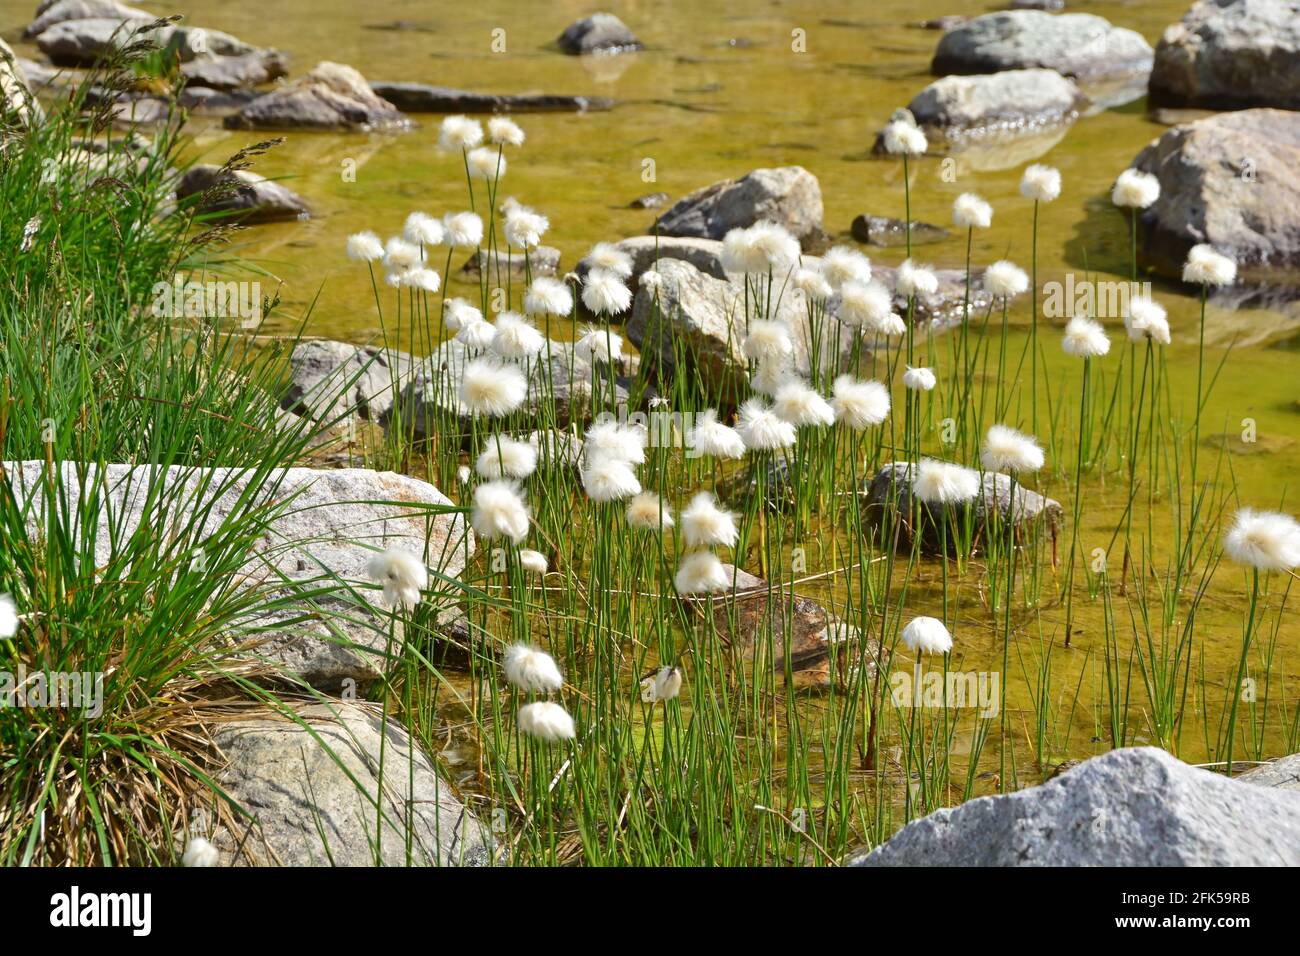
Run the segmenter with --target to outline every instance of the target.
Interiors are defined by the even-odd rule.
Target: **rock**
[[[157,15],[111,0],[57,0],[45,8],[23,31],[23,37],[27,39],[34,38],[53,25],[67,21],[92,19],[137,20],[152,21],[158,19]]]
[[[60,80],[68,80],[72,75],[67,72],[43,63],[18,56],[15,61],[20,71],[25,77],[30,87],[34,89],[44,89],[58,85]],[[8,50],[8,46],[2,46],[1,50]],[[0,38],[0,45],[5,42]]]
[[[1167,28],[1158,43],[1149,83],[1150,105],[1161,107],[1196,107],[1231,110],[1252,107],[1300,108],[1300,1],[1283,0],[1203,0],[1194,4],[1180,22]]]
[[[1178,279],[1188,250],[1197,243],[1207,243],[1239,262],[1239,280],[1258,280],[1293,286],[1300,282],[1300,186],[1294,172],[1300,165],[1300,113],[1268,109],[1254,109],[1220,114],[1169,130],[1137,155],[1132,166],[1159,177],[1162,192],[1156,203],[1139,216],[1139,257],[1145,265],[1162,275]]]
[[[759,221],[775,222],[785,227],[800,240],[806,250],[823,242],[823,200],[817,178],[801,166],[791,166],[772,169],[757,169],[739,179],[722,181],[696,191],[680,200],[661,215],[650,232],[664,236],[693,237],[720,240],[733,228],[750,226]]]
[[[218,786],[255,819],[236,861],[246,865],[325,866],[486,865],[492,861],[492,835],[461,803],[433,764],[396,722],[384,723],[377,703],[333,701],[298,707],[296,722],[271,715],[243,718],[219,724],[214,739],[229,763],[217,778]],[[233,859],[244,832],[223,832],[215,842],[225,861]],[[380,762],[381,739],[385,738],[382,772]],[[382,823],[376,804],[382,803]]]
[[[1070,125],[1077,119],[1088,100],[1071,80],[1051,69],[1024,69],[972,76],[947,76],[927,86],[909,103],[908,108],[931,142],[933,151],[962,146],[970,141],[1000,140]],[[882,133],[878,135],[873,151],[879,155],[885,152]]]
[[[1034,10],[1015,10],[982,15],[945,33],[939,43],[930,70],[937,76],[997,73],[1004,70],[1048,68],[1083,82],[1127,74],[1146,74],[1152,66],[1153,50],[1137,32],[1115,27],[1099,16],[1075,13],[1056,15]]]
[[[923,29],[946,31],[951,30],[968,22],[972,18],[967,15],[946,15],[919,22],[915,25]]]
[[[850,233],[854,239],[865,244],[883,247],[905,246],[907,241],[905,223],[901,220],[885,217],[869,215],[859,215],[851,222]],[[950,232],[942,227],[914,220],[911,224],[911,241],[914,246],[940,242],[946,239]]]
[[[636,280],[659,260],[676,259],[688,262],[702,272],[719,279],[727,279],[721,257],[722,243],[716,240],[706,239],[646,236],[637,236],[618,241],[615,245],[632,258],[633,264],[631,280]],[[574,269],[578,277],[585,277],[590,267],[589,257],[583,257]]]
[[[666,204],[670,198],[667,193],[663,191],[646,194],[633,200],[629,204],[629,208],[649,210],[658,208]]]
[[[567,54],[573,55],[599,53],[604,54],[614,54],[644,49],[643,45],[619,18],[609,13],[599,12],[574,22],[566,28],[557,41],[561,50]]]
[[[324,691],[336,691],[346,681],[365,683],[377,679],[388,636],[390,614],[373,606],[378,599],[364,566],[374,550],[397,545],[423,557],[438,576],[455,577],[464,567],[467,548],[472,555],[474,541],[462,515],[430,512],[453,504],[431,484],[403,475],[357,468],[324,470],[293,468],[276,470],[255,493],[248,492],[249,472],[225,469],[171,467],[159,478],[149,466],[107,465],[108,499],[101,513],[114,519],[117,540],[123,540],[146,520],[155,525],[175,525],[203,514],[202,526],[192,533],[196,541],[215,533],[227,515],[278,500],[288,504],[268,522],[239,575],[242,588],[259,584],[271,590],[275,600],[255,598],[237,624],[241,641],[254,634],[258,641],[236,648],[239,658],[259,660],[291,680],[299,680]],[[5,463],[18,503],[40,499],[45,492],[44,461]],[[76,513],[80,489],[73,461],[63,464],[61,480],[72,513]],[[111,550],[107,532],[95,540],[95,561],[106,566]],[[347,582],[365,582],[367,587],[341,587],[321,575],[330,573]],[[162,515],[156,502],[162,494],[173,502]],[[156,494],[150,498],[150,478],[160,483]]]
[[[1066,5],[1064,0],[1012,0],[1008,5],[1008,9],[1015,10],[1027,10],[1058,11],[1063,10]]]
[[[34,97],[25,72],[15,57],[12,50],[4,40],[0,38],[0,129],[4,126],[11,116],[21,125],[26,125],[34,118],[38,123],[43,115],[41,109]]]
[[[398,422],[403,433],[415,441],[425,441],[438,433],[438,424],[469,434],[469,415],[459,399],[458,392],[465,363],[472,358],[463,344],[453,339],[443,343],[429,356],[418,361],[407,384],[401,391],[397,405],[380,418],[386,429]],[[534,359],[528,366],[528,396],[523,413],[530,418],[539,414],[553,396],[556,418],[554,422],[538,422],[540,426],[563,425],[589,418],[593,379],[593,366],[575,354],[571,343],[551,341],[542,358]],[[615,404],[628,402],[627,380],[615,376]],[[605,368],[601,365],[602,396],[608,391]]]
[[[609,110],[613,105],[613,100],[603,97],[533,93],[529,94],[490,94],[410,82],[375,82],[370,85],[374,92],[404,112],[411,113],[427,112],[468,114],[485,113],[583,112]]]
[[[960,325],[964,319],[963,306],[966,296],[966,275],[964,269],[950,269],[938,268],[934,270],[938,283],[935,294],[918,298],[915,307],[915,322],[933,333],[945,331]],[[983,288],[983,268],[972,267],[970,286],[969,312],[973,316],[987,313],[992,305],[992,296]],[[896,288],[896,269],[873,264],[873,277],[891,290]],[[908,300],[894,292],[895,311],[906,319]]]
[[[359,72],[346,65],[323,61],[308,74],[274,91],[256,99],[236,113],[225,118],[224,126],[229,129],[306,129],[352,131],[392,131],[409,129],[412,123],[389,102],[375,94]]]
[[[1292,866],[1300,864],[1300,795],[1254,787],[1186,764],[1156,747],[1119,748],[1089,761],[1042,785],[1004,796],[983,797],[937,811],[906,826],[876,850],[848,861],[853,865],[872,866]]]
[[[220,90],[208,87],[187,86],[177,94],[177,100],[180,105],[191,112],[206,115],[217,115],[232,112],[245,106],[263,94],[253,90]]]
[[[406,353],[370,346],[360,346],[329,340],[298,343],[289,356],[291,382],[281,402],[283,408],[319,421],[331,421],[351,412],[363,420],[378,421],[391,409],[397,389],[410,373],[414,359]]]
[[[870,519],[877,528],[890,523],[889,508],[901,519],[899,548],[910,548],[917,530],[913,523],[919,519],[922,551],[938,554],[942,549],[943,537],[940,528],[943,522],[948,522],[948,550],[954,552],[957,546],[957,527],[964,527],[965,508],[932,505],[916,502],[920,516],[914,517],[911,481],[912,465],[906,462],[894,462],[883,466],[863,489],[864,506]],[[1021,537],[1038,524],[1043,524],[1054,540],[1059,529],[1063,513],[1060,503],[1025,487],[1017,481],[1012,495],[1011,476],[999,473],[984,473],[981,495],[971,505],[972,539],[977,550],[982,540],[1001,529],[1013,527]]]
[[[506,275],[517,281],[522,281],[531,269],[532,278],[543,276],[554,276],[558,271],[561,258],[560,249],[548,246],[538,246],[528,251],[527,259],[522,251],[498,247],[490,264],[489,282],[493,285],[504,286]],[[477,279],[481,276],[483,259],[490,255],[487,249],[479,249],[461,267],[461,274],[467,278]]]
[[[1262,765],[1237,776],[1236,780],[1258,786],[1300,792],[1300,754],[1293,754]]]
[[[208,214],[218,213],[228,215],[244,223],[250,223],[307,218],[310,214],[305,202],[300,196],[283,186],[248,170],[229,170],[213,165],[202,164],[189,168],[181,178],[176,189],[177,198],[182,200],[194,196],[199,196],[198,212]]]

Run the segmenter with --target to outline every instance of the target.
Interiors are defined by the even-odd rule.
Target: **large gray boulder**
[[[0,38],[0,128],[12,117],[19,125],[27,125],[34,118],[39,120],[41,113],[40,108],[33,96],[27,77],[12,50],[4,40]]]
[[[336,341],[322,340],[302,342],[294,347],[289,357],[290,382],[281,402],[283,408],[318,421],[331,421],[350,413],[369,421],[379,421],[391,408],[397,391],[410,373],[414,361],[409,354],[372,346],[360,346]]]
[[[906,826],[880,847],[850,861],[853,866],[1109,866],[1113,867],[1188,866],[1300,866],[1300,794],[1251,786],[1186,764],[1157,747],[1118,749],[1087,761],[1043,785],[1007,795],[978,798],[954,808],[941,809]]]
[[[473,551],[473,537],[462,515],[446,512],[453,504],[431,484],[404,475],[360,469],[289,468],[276,471],[251,494],[247,470],[172,467],[159,474],[147,466],[108,465],[95,552],[96,563],[107,567],[112,550],[107,529],[111,515],[118,540],[124,540],[146,521],[165,536],[188,520],[200,522],[190,536],[199,542],[217,532],[228,515],[274,502],[284,502],[252,547],[238,583],[241,588],[260,587],[265,597],[255,597],[232,628],[233,656],[258,661],[288,680],[298,680],[325,691],[375,680],[382,673],[392,614],[382,608],[365,567],[374,550],[398,546],[422,557],[440,576],[456,577]],[[18,504],[33,500],[35,516],[45,492],[44,461],[28,461],[5,464]],[[63,464],[60,480],[73,515],[81,494],[74,463]],[[162,515],[157,501],[164,498],[172,503]]]
[[[225,864],[304,866],[489,865],[492,861],[492,834],[464,806],[427,756],[395,721],[384,723],[377,703],[334,701],[301,706],[292,720],[269,714],[219,724],[214,739],[228,762],[216,782],[252,819],[236,818],[237,830],[224,828],[213,839]],[[382,774],[380,762],[380,742],[384,740]]]
[[[733,228],[750,226],[760,221],[774,222],[785,227],[809,250],[823,243],[823,202],[819,182],[813,174],[798,165],[771,169],[757,169],[738,179],[721,181],[696,191],[680,200],[662,214],[650,231],[663,236],[693,237],[720,240]]]
[[[1253,109],[1215,115],[1169,130],[1136,156],[1132,166],[1159,177],[1162,192],[1156,203],[1140,215],[1139,255],[1146,266],[1168,277],[1179,278],[1188,249],[1195,244],[1206,243],[1239,262],[1239,279],[1294,286],[1300,265],[1300,184],[1294,172],[1300,167],[1300,113],[1274,109]]]
[[[152,21],[158,19],[158,15],[112,0],[57,0],[44,8],[31,23],[24,28],[23,35],[26,39],[34,38],[55,24],[75,20],[99,19]]]
[[[1056,15],[1035,10],[1016,10],[987,14],[973,19],[943,34],[930,67],[934,75],[995,73],[1005,70],[1048,68],[1078,80],[1091,81],[1116,76],[1147,73],[1152,66],[1153,50],[1142,36],[1131,30],[1116,27],[1097,15],[1075,13]]]
[[[564,112],[583,112],[609,110],[613,105],[611,98],[538,93],[518,94],[492,94],[412,82],[372,82],[371,87],[375,92],[403,112],[410,113],[430,112],[456,114]]]
[[[1153,69],[1149,81],[1150,102],[1153,106],[1228,109],[1255,107],[1300,108],[1300,3],[1295,0],[1203,0],[1194,4],[1180,22],[1168,27],[1157,44]]]
[[[619,18],[609,13],[599,12],[574,22],[568,26],[557,40],[559,47],[564,53],[572,55],[589,54],[615,54],[643,49],[643,44]]]
[[[342,131],[389,131],[410,129],[412,123],[397,108],[374,92],[361,74],[350,66],[324,61],[303,77],[254,100],[235,113],[224,118],[223,125],[229,129],[304,129]]]
[[[196,201],[198,212],[232,217],[245,224],[306,218],[311,214],[305,201],[297,194],[283,186],[249,170],[231,170],[208,164],[201,164],[187,169],[176,186],[177,199],[199,197]]]

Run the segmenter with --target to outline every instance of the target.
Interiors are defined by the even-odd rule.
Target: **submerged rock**
[[[223,121],[227,129],[305,129],[351,131],[389,131],[409,129],[412,125],[409,119],[390,103],[373,92],[361,74],[350,66],[324,61],[306,75],[276,90],[254,100]]]
[[[1300,108],[1300,2],[1285,0],[1203,0],[1194,4],[1180,22],[1167,28],[1157,44],[1149,85],[1151,106],[1232,109],[1255,107]]]
[[[1009,70],[1046,68],[1084,82],[1133,73],[1145,76],[1152,66],[1153,50],[1141,35],[1129,29],[1117,28],[1101,17],[1078,13],[1056,15],[1034,10],[1013,10],[982,15],[943,34],[930,67],[933,74],[943,76],[950,74],[986,74]]]
[[[1294,286],[1300,283],[1300,185],[1294,173],[1300,166],[1300,112],[1266,109],[1254,109],[1220,114],[1169,130],[1135,157],[1133,167],[1155,175],[1162,185],[1159,200],[1139,216],[1139,256],[1145,265],[1162,275],[1179,278],[1189,248],[1203,242],[1238,261],[1240,279]]]
[[[603,97],[549,94],[491,94],[409,82],[372,82],[371,87],[374,92],[404,112],[411,113],[427,112],[472,114],[485,113],[586,112],[607,110],[613,107],[613,100]]]
[[[658,208],[666,204],[670,198],[667,193],[662,191],[646,194],[635,199],[629,203],[629,208],[648,210]]]
[[[226,214],[244,223],[252,223],[305,218],[310,214],[305,201],[290,189],[248,170],[229,170],[213,165],[202,164],[188,169],[177,184],[176,197],[183,200],[195,196],[199,197],[198,212],[208,214],[217,213]]]
[[[807,250],[824,242],[822,196],[818,179],[803,167],[791,166],[771,169],[757,169],[738,179],[721,181],[696,191],[680,200],[661,215],[650,231],[661,236],[693,237],[720,240],[733,228],[750,226],[760,221],[774,222],[787,228]]]
[[[122,21],[135,19],[149,21],[158,20],[158,15],[112,0],[59,0],[51,4],[45,5],[35,19],[24,28],[23,37],[29,39],[37,36],[53,25],[71,20],[108,19]]]
[[[572,55],[587,54],[613,54],[644,49],[643,44],[618,17],[606,12],[599,12],[574,22],[566,28],[557,41],[560,48],[564,53]]]
[[[392,406],[396,392],[411,369],[414,361],[409,354],[372,346],[361,346],[329,340],[298,343],[289,356],[290,384],[281,402],[283,408],[318,421],[330,421],[351,413],[364,420],[378,421]]]
[[[1042,785],[1008,795],[977,798],[954,808],[944,808],[908,825],[877,849],[849,860],[851,866],[1300,866],[1300,794],[1255,787],[1188,765],[1156,747],[1119,749],[1092,759]]]
[[[902,220],[866,214],[856,216],[850,225],[850,233],[855,240],[866,244],[884,247],[905,246],[907,242],[906,223]],[[911,226],[911,241],[914,246],[939,242],[948,238],[950,232],[942,227],[919,221],[912,221]]]
[[[319,866],[488,865],[492,858],[490,831],[467,810],[427,756],[396,721],[384,722],[378,703],[333,701],[300,706],[293,721],[274,714],[242,718],[219,725],[214,739],[229,763],[217,778],[218,786],[253,817],[250,833],[223,831],[214,842],[226,860],[248,865]]]

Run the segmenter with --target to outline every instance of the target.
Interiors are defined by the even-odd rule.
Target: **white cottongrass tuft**
[[[521,568],[526,572],[536,575],[546,575],[548,568],[547,558],[540,552],[530,549],[521,549],[518,553],[518,557]]]
[[[938,278],[930,267],[916,265],[910,258],[900,264],[896,272],[895,283],[897,291],[905,297],[918,297],[934,295],[938,288]]]
[[[487,147],[481,147],[469,151],[465,159],[469,173],[473,177],[491,181],[504,177],[508,165],[504,156],[500,154],[498,149]]]
[[[457,479],[458,483],[463,485],[468,483],[472,475],[471,470],[468,465],[460,465],[457,470]]]
[[[1093,358],[1103,356],[1109,352],[1110,343],[1102,325],[1096,321],[1085,316],[1075,315],[1067,324],[1062,341],[1062,347],[1066,353],[1079,358]]]
[[[933,369],[926,367],[915,367],[907,366],[903,376],[903,383],[906,388],[916,391],[929,391],[935,389],[937,382],[937,378]]]
[[[767,268],[767,260],[765,254],[758,246],[749,228],[738,227],[730,230],[724,235],[721,253],[721,263],[724,271],[748,274],[765,272]]]
[[[736,430],[748,449],[758,451],[773,451],[790,447],[796,443],[797,435],[794,426],[777,415],[771,406],[759,398],[751,398],[740,406]]]
[[[440,149],[451,152],[457,152],[479,146],[483,140],[483,130],[479,122],[462,115],[452,115],[444,118],[440,127],[438,144]]]
[[[679,667],[673,666],[664,666],[653,676],[651,684],[651,700],[658,701],[666,701],[678,697],[682,684],[682,673]]]
[[[893,314],[893,297],[881,282],[850,280],[843,283],[840,288],[839,297],[835,312],[840,320],[849,326],[867,326],[879,330],[888,317]]]
[[[598,315],[610,315],[624,312],[630,305],[632,296],[628,287],[616,274],[602,269],[593,269],[588,272],[584,281],[581,296],[583,304],[592,312]]]
[[[805,382],[792,378],[777,389],[773,397],[773,410],[778,417],[797,427],[814,426],[829,426],[834,423],[835,415],[833,408],[818,392]]]
[[[1060,196],[1062,184],[1060,172],[1056,168],[1040,164],[1033,164],[1025,169],[1020,184],[1020,193],[1026,198],[1039,202],[1052,202]]]
[[[401,274],[401,284],[405,287],[414,288],[430,293],[437,293],[441,286],[440,276],[435,270],[422,267],[418,267]]]
[[[573,719],[561,705],[550,701],[540,701],[525,705],[519,711],[517,721],[519,730],[526,735],[543,741],[553,743],[574,739],[576,731]]]
[[[734,547],[738,534],[734,514],[718,507],[716,499],[711,492],[703,491],[696,494],[681,512],[679,518],[680,529],[687,546],[692,548],[714,546]]]
[[[1004,298],[1014,297],[1027,291],[1029,286],[1029,278],[1024,270],[1007,260],[1000,260],[988,266],[984,276],[984,287],[992,296]]]
[[[1154,175],[1130,168],[1123,171],[1117,179],[1112,189],[1111,197],[1114,205],[1121,208],[1146,209],[1156,202],[1160,195],[1161,188],[1159,180]]]
[[[538,457],[537,449],[531,443],[506,436],[489,436],[485,447],[476,460],[475,469],[480,476],[490,479],[498,479],[504,477],[519,479],[527,478],[536,469]]]
[[[443,324],[450,331],[454,333],[459,331],[463,326],[484,321],[481,311],[463,298],[454,297],[446,300],[444,304],[443,315]]]
[[[538,277],[532,282],[524,296],[524,310],[530,314],[547,314],[559,316],[569,315],[573,308],[573,296],[566,282],[548,277]]]
[[[645,449],[648,442],[648,434],[644,429],[621,424],[610,420],[603,420],[592,424],[585,433],[583,441],[584,453],[589,461],[601,458],[613,459],[629,464],[639,465],[645,463]]]
[[[884,147],[888,153],[898,155],[918,156],[924,154],[928,148],[928,143],[924,134],[917,126],[902,120],[897,120],[889,123],[884,129]]]
[[[627,521],[632,527],[644,530],[660,530],[674,527],[674,520],[668,505],[654,492],[643,492],[632,497],[627,506]]]
[[[943,505],[960,504],[976,499],[981,489],[981,479],[978,472],[953,463],[923,458],[915,469],[912,481],[912,494],[923,503]]]
[[[837,377],[833,384],[833,395],[831,403],[837,421],[856,431],[881,424],[887,419],[892,403],[888,389],[880,382],[855,380],[852,375],[844,374]]]
[[[761,221],[748,228],[755,251],[766,261],[766,269],[785,274],[797,264],[801,255],[801,248],[799,242],[785,227],[773,222]]]
[[[1152,341],[1162,345],[1168,345],[1171,341],[1171,334],[1165,308],[1149,298],[1140,296],[1131,298],[1124,317],[1125,327],[1130,341],[1135,342]]]
[[[473,212],[447,213],[442,220],[446,231],[446,240],[448,244],[454,247],[464,248],[471,247],[477,248],[483,237],[483,220]]]
[[[606,242],[600,242],[593,246],[586,257],[587,262],[590,269],[601,269],[612,274],[625,281],[632,276],[633,268],[633,261],[631,256],[615,244]]]
[[[401,273],[419,266],[423,263],[423,254],[420,247],[400,237],[393,236],[387,241],[384,248],[383,265],[389,272]]]
[[[527,382],[523,373],[518,367],[487,358],[480,358],[466,364],[459,390],[460,400],[471,413],[499,417],[505,416],[518,409],[527,398]]]
[[[678,594],[687,595],[716,592],[726,589],[730,583],[730,579],[721,561],[710,551],[702,550],[689,553],[684,556],[674,577],[674,584]]]
[[[642,489],[631,465],[623,460],[608,456],[598,456],[588,460],[581,475],[585,493],[592,502],[602,503],[620,500],[639,494]]]
[[[502,537],[510,539],[516,545],[522,542],[527,533],[529,525],[528,511],[518,486],[506,479],[481,483],[474,489],[471,513],[471,524],[476,533],[486,540],[491,541]]]
[[[590,363],[610,363],[621,358],[623,340],[621,336],[611,331],[606,327],[590,327],[574,344],[576,355]]]
[[[834,291],[824,275],[816,269],[804,267],[795,270],[791,280],[793,286],[814,302],[824,302],[832,296]]]
[[[346,251],[349,258],[359,261],[372,262],[382,259],[385,251],[381,240],[374,232],[364,231],[349,236],[346,243]]]
[[[874,326],[874,330],[881,334],[892,337],[897,337],[905,335],[907,330],[907,326],[904,320],[900,316],[895,313],[890,313]]]
[[[532,249],[539,245],[542,237],[550,227],[549,219],[545,216],[521,205],[514,205],[506,212],[504,220],[504,235],[510,247],[517,249]]]
[[[1225,537],[1225,550],[1232,560],[1259,570],[1288,570],[1300,566],[1300,525],[1289,515],[1276,512],[1259,512],[1244,507],[1237,514],[1233,525]]]
[[[560,690],[563,685],[563,678],[558,666],[551,655],[538,648],[522,644],[516,644],[509,647],[505,653],[503,669],[507,680],[513,687],[528,693],[540,693]]]
[[[438,246],[446,239],[446,229],[442,222],[422,212],[412,212],[406,219],[404,227],[404,236],[406,240],[417,245],[428,246]]]
[[[828,283],[835,289],[839,289],[848,282],[868,283],[872,275],[870,260],[857,250],[842,246],[836,246],[828,250],[822,257],[821,270]]]
[[[517,361],[533,358],[542,352],[546,344],[545,336],[523,316],[513,312],[506,311],[499,314],[495,323],[496,332],[491,347],[496,353],[504,358]]]
[[[990,204],[974,193],[963,193],[957,197],[953,205],[953,221],[958,228],[978,228],[985,229],[990,227],[994,210]]]
[[[742,346],[743,355],[752,362],[767,361],[783,361],[793,356],[793,340],[788,326],[782,322],[756,319],[751,321]]]
[[[478,351],[490,348],[495,338],[496,328],[490,323],[483,319],[481,315],[476,319],[463,323],[455,334],[454,338],[471,350]]]
[[[661,272],[655,269],[648,269],[638,277],[638,283],[639,287],[644,289],[651,294],[656,294],[663,288],[665,280]]]
[[[987,471],[1035,472],[1042,468],[1045,460],[1044,452],[1034,438],[1007,426],[996,424],[989,428],[981,453],[981,462]]]
[[[1223,286],[1232,284],[1236,278],[1237,266],[1233,260],[1217,252],[1209,244],[1198,244],[1189,251],[1184,267],[1182,277],[1184,282],[1209,286]]]
[[[716,410],[711,408],[703,411],[696,417],[694,425],[687,431],[685,438],[687,448],[696,455],[706,455],[723,459],[741,459],[745,452],[745,443],[737,431],[718,420]]]
[[[794,374],[792,364],[788,361],[760,361],[750,378],[751,390],[773,398],[779,388],[792,378]]]
[[[184,867],[200,867],[207,868],[219,866],[220,854],[216,847],[205,838],[201,836],[194,836],[189,839],[184,849],[181,862]]]
[[[521,146],[525,140],[525,131],[510,118],[497,116],[488,119],[488,137],[491,142],[498,145]]]
[[[937,618],[925,616],[918,616],[910,621],[903,629],[902,640],[909,649],[918,654],[946,654],[950,652],[953,645],[952,637],[946,626]]]
[[[382,585],[385,601],[392,607],[413,607],[420,602],[421,593],[428,585],[428,573],[423,561],[415,555],[401,548],[393,547],[372,556],[366,564],[367,572],[374,581]]]
[[[7,640],[13,638],[17,632],[19,621],[16,604],[13,598],[8,594],[0,594],[0,640]]]

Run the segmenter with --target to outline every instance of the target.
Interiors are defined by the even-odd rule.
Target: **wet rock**
[[[1037,10],[1054,12],[1063,10],[1066,5],[1065,0],[1011,0],[1006,7],[1012,10]]]
[[[667,193],[663,191],[646,194],[633,200],[629,204],[629,208],[649,210],[658,208],[666,204],[670,198]]]
[[[404,112],[411,113],[423,112],[473,114],[488,113],[585,112],[609,110],[613,105],[613,100],[603,97],[550,94],[491,94],[409,82],[374,82],[370,85],[374,92]]]
[[[657,260],[676,259],[686,261],[702,272],[719,279],[726,279],[726,274],[722,266],[721,253],[722,245],[720,241],[708,239],[648,236],[637,236],[615,242],[616,247],[631,256],[633,264],[631,280],[635,281],[646,271],[652,268]],[[590,267],[589,258],[583,257],[575,268],[576,274],[584,278]]]
[[[34,38],[53,25],[71,20],[107,19],[120,21],[131,20],[153,21],[158,18],[155,14],[111,0],[57,0],[48,6],[23,30],[23,37],[27,39]]]
[[[665,236],[692,237],[720,240],[733,228],[750,226],[759,221],[771,221],[786,227],[804,246],[805,250],[824,241],[822,196],[818,179],[801,166],[791,166],[772,169],[757,169],[738,179],[722,181],[696,191],[680,200],[661,215],[650,232]]]
[[[307,218],[310,213],[305,201],[290,189],[248,170],[229,170],[213,165],[202,164],[191,168],[181,177],[176,189],[177,198],[182,200],[198,196],[198,212],[206,214],[224,214],[248,224],[262,222]]]
[[[396,392],[411,370],[414,359],[408,354],[371,346],[360,346],[334,341],[313,341],[296,344],[289,357],[290,383],[281,403],[284,408],[317,421],[331,421],[349,413],[368,421],[378,421],[392,406]]]
[[[905,246],[907,241],[906,226],[903,220],[871,215],[857,215],[851,223],[850,232],[854,239],[865,244],[883,247]],[[912,221],[911,226],[911,241],[914,246],[940,242],[946,239],[950,232],[942,227],[919,221]]]
[[[215,841],[224,861],[250,865],[326,866],[485,865],[491,863],[491,833],[466,809],[430,759],[395,721],[385,723],[378,704],[332,700],[298,707],[295,722],[273,714],[244,718],[219,725],[214,738],[229,764],[218,776],[218,785],[254,818],[247,840],[242,832],[222,832]]]
[[[504,287],[506,275],[516,281],[523,281],[530,271],[533,278],[541,276],[553,276],[558,272],[561,256],[560,249],[547,246],[538,246],[528,251],[527,258],[522,251],[498,247],[493,255],[486,249],[476,250],[461,268],[461,275],[475,280],[481,276],[483,260],[491,254],[489,283]]]
[[[1084,82],[1124,74],[1146,74],[1152,66],[1153,50],[1137,32],[1115,27],[1100,16],[1075,13],[1055,15],[1033,10],[1015,10],[982,15],[946,33],[939,42],[930,71],[940,76],[996,73],[1005,70],[1047,68]]]
[[[1300,754],[1293,754],[1262,765],[1243,773],[1235,778],[1240,782],[1249,783],[1253,785],[1283,790],[1300,792]]]
[[[1073,81],[1050,69],[1026,69],[971,76],[947,76],[927,86],[907,106],[937,151],[974,142],[1001,140],[1068,126],[1076,120],[1088,101]],[[879,134],[872,151],[884,154],[883,134]]]
[[[939,286],[933,295],[919,297],[915,304],[914,321],[934,334],[957,327],[964,321],[963,306],[966,301],[966,275],[964,269],[952,269],[936,268],[935,273]],[[987,313],[992,306],[992,296],[983,288],[983,268],[972,267],[968,304],[969,314],[976,319]],[[873,277],[892,290],[896,288],[896,269],[873,264]],[[907,318],[908,302],[895,291],[894,296],[895,311],[902,317]]]
[[[1300,795],[1252,786],[1185,764],[1157,747],[1119,749],[1090,760],[1047,783],[1012,794],[975,799],[954,808],[941,809],[905,827],[873,852],[850,859],[851,866],[1292,866],[1300,864]]]
[[[34,119],[39,122],[42,114],[40,106],[34,98],[25,72],[4,40],[0,38],[0,128],[12,117],[19,125],[26,125]]]
[[[1203,0],[1194,4],[1180,22],[1167,28],[1157,45],[1149,85],[1150,104],[1161,107],[1195,107],[1232,110],[1253,107],[1300,109],[1300,4],[1294,0]]]
[[[613,54],[644,49],[643,44],[619,18],[609,13],[599,12],[574,22],[566,28],[557,41],[560,48],[564,53],[572,55],[600,53]]]
[[[900,549],[909,549],[919,533],[921,550],[937,554],[943,550],[943,525],[947,525],[947,542],[950,553],[956,551],[960,529],[966,529],[967,507],[935,505],[912,501],[912,464],[904,462],[886,464],[863,488],[865,510],[875,526],[897,528]],[[1018,536],[1024,537],[1037,525],[1043,525],[1045,533],[1054,538],[1059,529],[1063,513],[1060,503],[1025,487],[1017,481],[1013,490],[1011,476],[999,473],[984,473],[981,494],[968,506],[973,548],[981,551],[982,542],[1001,529],[1014,528]]]
[[[225,118],[224,126],[229,129],[305,129],[351,131],[393,131],[410,129],[412,123],[393,105],[373,92],[361,74],[350,66],[324,61],[306,75],[274,91],[254,100],[236,113]]]
[[[220,115],[241,109],[263,94],[252,90],[221,90],[207,87],[187,86],[178,93],[177,101],[180,105],[193,113],[205,115]]]
[[[1267,109],[1254,109],[1220,114],[1169,130],[1136,156],[1132,166],[1159,177],[1162,195],[1139,219],[1141,261],[1158,274],[1178,278],[1190,246],[1207,242],[1239,263],[1239,279],[1293,286],[1300,284],[1300,186],[1294,172],[1300,165],[1300,112]]]
[[[945,15],[916,23],[916,25],[923,29],[946,31],[951,30],[968,22],[972,18],[967,15]]]

